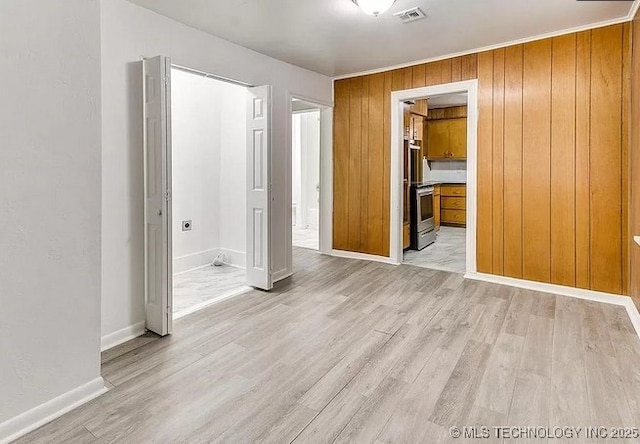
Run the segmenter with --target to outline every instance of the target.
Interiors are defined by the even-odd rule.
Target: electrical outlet
[[[190,220],[185,220],[183,221],[182,222],[182,231],[191,231],[192,227],[192,221]]]

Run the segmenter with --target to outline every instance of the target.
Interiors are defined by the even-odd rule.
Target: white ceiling
[[[437,57],[620,18],[627,16],[634,2],[630,1],[525,0],[397,0],[389,12],[376,18],[365,14],[349,0],[129,0],[135,3],[186,24],[270,56],[330,76],[336,76],[370,70]],[[393,13],[411,8],[418,5],[427,15],[426,19],[403,25]]]
[[[468,96],[466,92],[464,93],[458,93],[446,94],[437,96],[429,97],[428,100],[428,109],[443,108],[467,105],[468,100],[467,98]]]

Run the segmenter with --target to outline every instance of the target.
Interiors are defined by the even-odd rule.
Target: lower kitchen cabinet
[[[440,211],[441,224],[445,225],[460,226],[466,226],[466,185],[462,184],[445,184],[441,186]]]
[[[438,231],[440,230],[441,222],[441,185],[434,185],[434,203],[433,201],[434,208],[434,214],[435,230]]]
[[[457,225],[466,226],[466,210],[452,210],[443,208],[441,211],[442,215],[442,224]]]

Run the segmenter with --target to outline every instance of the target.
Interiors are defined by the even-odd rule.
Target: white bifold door
[[[172,291],[171,206],[171,102],[170,84],[171,64],[169,57],[158,56],[143,61],[144,135],[144,203],[145,231],[145,289],[146,329],[161,335],[168,335],[172,329]]]
[[[246,272],[248,285],[269,291],[273,285],[272,280],[270,258],[270,237],[271,177],[270,161],[271,157],[271,86],[266,86],[248,88],[248,99],[247,114],[248,120],[247,133],[247,241]]]

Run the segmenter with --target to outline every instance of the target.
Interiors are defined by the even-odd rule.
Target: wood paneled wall
[[[629,280],[628,194],[629,190],[628,162],[631,24],[626,23],[382,73],[335,81],[334,145],[334,249],[389,256],[390,91],[477,78],[479,83],[477,262],[479,272],[553,283],[614,293],[627,293]]]
[[[640,247],[633,240],[633,235],[640,235],[640,12],[632,23],[633,30],[632,59],[631,67],[632,73],[631,128],[630,156],[631,162],[630,178],[631,182],[630,195],[630,235],[629,239],[631,252],[630,256],[631,262],[631,278],[630,293],[636,305],[640,310]]]

